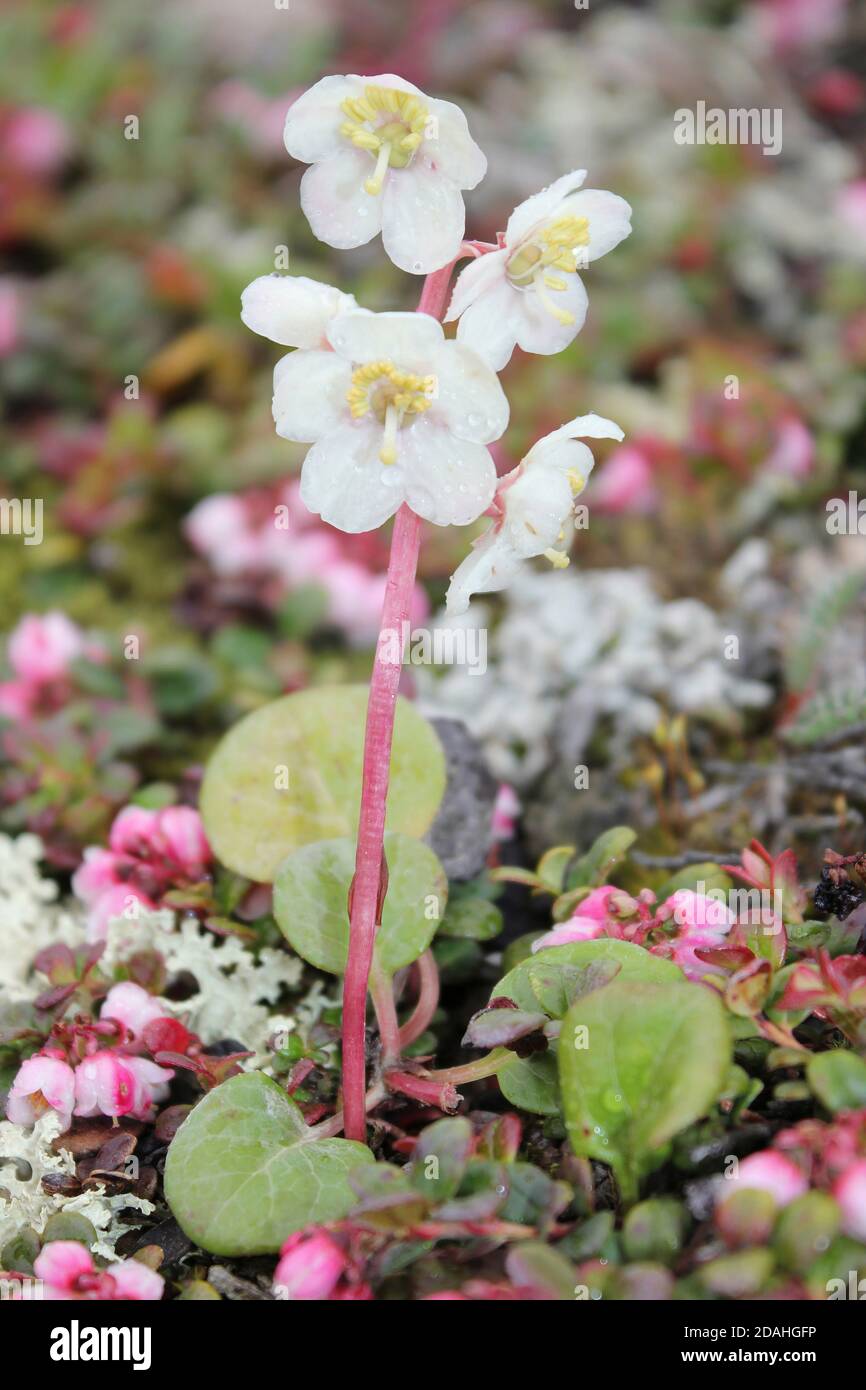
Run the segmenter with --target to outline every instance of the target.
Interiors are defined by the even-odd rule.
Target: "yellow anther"
[[[585,486],[586,481],[582,474],[575,468],[567,470],[566,476],[569,482],[573,496],[578,496]]]
[[[588,218],[566,215],[537,230],[530,240],[519,246],[508,262],[507,273],[512,283],[519,287],[528,287],[534,283],[537,287],[539,274],[544,273],[544,283],[549,289],[562,290],[568,287],[559,277],[545,273],[551,269],[574,273],[578,268],[577,251],[590,243]],[[574,322],[573,317],[569,315],[563,322]],[[556,318],[561,312],[550,309]]]
[[[562,569],[569,566],[569,557],[565,552],[552,548],[548,548],[543,552],[544,556],[551,564],[556,569]]]
[[[348,119],[340,128],[340,133],[356,147],[366,150],[377,157],[376,172],[364,183],[365,190],[374,197],[379,193],[388,167],[405,168],[423,141],[428,121],[428,108],[413,94],[399,89],[370,84],[365,87],[363,95],[347,98],[340,105]]]
[[[359,420],[371,412],[385,427],[380,459],[387,466],[397,461],[397,436],[406,416],[423,413],[431,407],[435,388],[435,378],[402,371],[388,359],[380,359],[355,368],[347,394],[347,400],[352,417]]]

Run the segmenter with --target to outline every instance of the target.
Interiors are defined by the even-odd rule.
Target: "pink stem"
[[[349,903],[350,939],[343,994],[342,1048],[345,1137],[363,1142],[365,1135],[365,1036],[367,987],[377,926],[380,920],[385,888],[383,840],[395,709],[402,664],[402,641],[400,660],[394,660],[394,642],[377,643],[368,702],[363,763],[361,801],[355,867]],[[395,517],[384,602],[381,630],[403,634],[413,592],[420,542],[421,519],[404,504]]]
[[[346,1137],[364,1142],[366,1130],[365,1095],[365,1037],[367,993],[375,936],[388,883],[383,844],[396,701],[402,665],[402,640],[400,660],[393,660],[394,643],[379,641],[374,661],[367,712],[355,871],[349,896],[350,941],[343,993],[342,1050],[343,1072],[343,1099]],[[419,518],[404,503],[395,518],[380,632],[406,632],[417,566],[421,525]],[[426,277],[417,310],[440,320],[446,308],[454,265],[459,257],[482,254],[480,243],[464,243],[456,260]],[[390,1009],[379,989],[380,1020]]]
[[[450,1068],[428,1071],[424,1074],[429,1078],[438,1082],[456,1085],[468,1084],[495,1075],[515,1054],[505,1047],[499,1047],[479,1059],[470,1063]]]
[[[401,1039],[391,978],[381,970],[374,958],[370,978],[370,990],[377,1020],[382,1048],[382,1057],[383,1065],[392,1065],[399,1060],[401,1053]]]
[[[411,1016],[399,1031],[399,1042],[402,1050],[411,1045],[425,1032],[435,1013],[438,1006],[440,989],[438,970],[432,952],[427,950],[416,963],[419,980],[419,992],[414,1011]]]
[[[447,1112],[454,1112],[460,1104],[460,1098],[454,1086],[412,1073],[394,1070],[385,1073],[384,1082],[388,1089],[400,1093],[429,1105],[435,1106]]]

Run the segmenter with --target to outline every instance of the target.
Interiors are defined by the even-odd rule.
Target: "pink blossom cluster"
[[[72,878],[73,891],[88,907],[87,933],[90,940],[104,940],[110,919],[156,910],[163,895],[180,884],[196,884],[204,878],[211,863],[212,853],[197,810],[184,806],[170,806],[158,811],[130,805],[120,812],[110,828],[108,848],[92,847],[85,850],[83,862]]]
[[[855,1240],[866,1241],[866,1110],[841,1112],[830,1126],[815,1120],[808,1120],[780,1132],[770,1148],[751,1154],[740,1162],[732,1176],[719,1184],[716,1201],[722,1202],[734,1189],[755,1189],[769,1193],[780,1208],[784,1207],[813,1187],[828,1191],[840,1206],[842,1231]]]
[[[273,1281],[274,1291],[279,1298],[289,1301],[360,1301],[372,1299],[372,1291],[367,1283],[360,1280],[359,1272],[337,1238],[324,1229],[314,1228],[305,1232],[298,1232],[289,1237],[283,1245]]]
[[[10,635],[7,648],[7,658],[13,673],[13,679],[0,683],[0,715],[17,720],[29,718],[43,706],[56,706],[74,659],[83,656],[98,660],[104,657],[104,649],[89,641],[83,632],[61,612],[50,612],[44,615],[27,615],[18,624]]]
[[[283,487],[275,508],[258,517],[255,499],[229,494],[216,494],[201,500],[185,520],[185,533],[196,550],[204,556],[217,574],[231,576],[243,574],[277,580],[282,589],[290,590],[306,584],[318,584],[328,596],[328,620],[344,631],[348,638],[362,644],[376,640],[387,578],[346,553],[345,537],[310,513],[300,501],[296,481]],[[409,619],[418,622],[429,612],[424,590],[416,584]],[[289,524],[277,525],[277,513],[279,508]]]
[[[714,969],[696,955],[696,951],[720,948],[734,925],[734,915],[726,905],[715,898],[688,890],[679,890],[658,905],[652,890],[644,889],[636,899],[616,887],[605,885],[595,889],[579,903],[573,916],[533,943],[533,952],[556,946],[603,937],[612,937],[644,946],[653,954],[671,959],[691,978],[699,980]]]
[[[116,1118],[124,1116],[144,1120],[151,1118],[155,1103],[165,1099],[174,1072],[141,1055],[146,1027],[157,1020],[171,1019],[162,1002],[133,982],[123,982],[112,987],[103,1004],[98,1025],[77,1024],[67,1031],[66,1045],[52,1037],[41,1051],[23,1062],[10,1088],[6,1111],[9,1120],[19,1125],[31,1125],[49,1110],[54,1110],[68,1129],[73,1116],[90,1117],[100,1114]],[[111,1038],[110,1046],[101,1045]]]
[[[74,1240],[56,1240],[46,1244],[34,1261],[34,1273],[41,1282],[41,1296],[48,1301],[156,1301],[162,1298],[164,1287],[163,1277],[140,1261],[128,1259],[113,1263],[103,1270],[97,1270],[91,1254],[85,1246]]]

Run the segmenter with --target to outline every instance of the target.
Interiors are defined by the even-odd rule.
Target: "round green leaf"
[[[807,1077],[811,1089],[826,1109],[834,1113],[845,1110],[855,1110],[866,1106],[866,1061],[856,1054],[846,1050],[840,1049],[816,1054],[810,1057],[807,1064]]]
[[[598,938],[550,947],[529,956],[506,974],[493,989],[491,998],[504,996],[513,1000],[520,1008],[531,1011],[538,1007],[539,1000],[532,981],[533,970],[542,962],[548,968],[573,966],[584,967],[600,961],[612,961],[620,966],[619,979],[636,979],[652,982],[683,981],[682,971],[673,962],[653,955],[642,947],[613,938]]]
[[[507,1061],[497,1072],[497,1077],[502,1093],[509,1102],[519,1109],[535,1114],[556,1115],[561,1109],[560,1093],[555,1054],[549,1051],[533,1054],[526,1058],[515,1056]]]
[[[205,827],[217,857],[230,868],[257,882],[271,882],[282,859],[301,846],[322,839],[356,835],[359,808],[364,731],[368,694],[367,686],[315,687],[265,705],[235,725],[215,749],[206,771],[199,802]],[[419,838],[427,832],[441,801],[446,779],[444,754],[434,730],[412,705],[401,698],[397,701],[386,826]]]
[[[175,1217],[186,1234],[206,1251],[225,1256],[276,1253],[289,1235],[307,1224],[341,1219],[357,1200],[346,1178],[359,1165],[375,1162],[367,1146],[343,1139],[312,1140],[300,1110],[275,1082],[257,1072],[234,1076],[207,1094],[182,1124],[170,1146],[165,1167],[165,1196]]]
[[[664,1161],[672,1137],[712,1110],[727,1075],[731,1059],[731,1042],[724,1009],[717,995],[703,985],[684,983],[656,983],[619,977],[611,983],[578,999],[562,1023],[558,1056],[565,1120],[574,1153],[602,1161],[615,1169],[625,1201],[635,1201],[641,1178]]]
[[[273,913],[292,949],[317,968],[336,975],[345,972],[349,945],[348,894],[354,871],[355,847],[352,839],[319,840],[292,853],[279,868],[274,885]],[[388,976],[417,959],[428,948],[444,911],[448,889],[447,879],[437,856],[424,843],[399,833],[385,836],[385,851],[388,867],[388,888],[375,946],[375,959]]]

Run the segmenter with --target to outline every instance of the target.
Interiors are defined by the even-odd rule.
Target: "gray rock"
[[[491,842],[492,813],[498,785],[485,763],[480,744],[460,720],[437,718],[432,721],[445,752],[447,767],[447,786],[440,809],[426,839],[441,861],[449,879],[453,881],[466,881],[475,877],[483,870]]]

